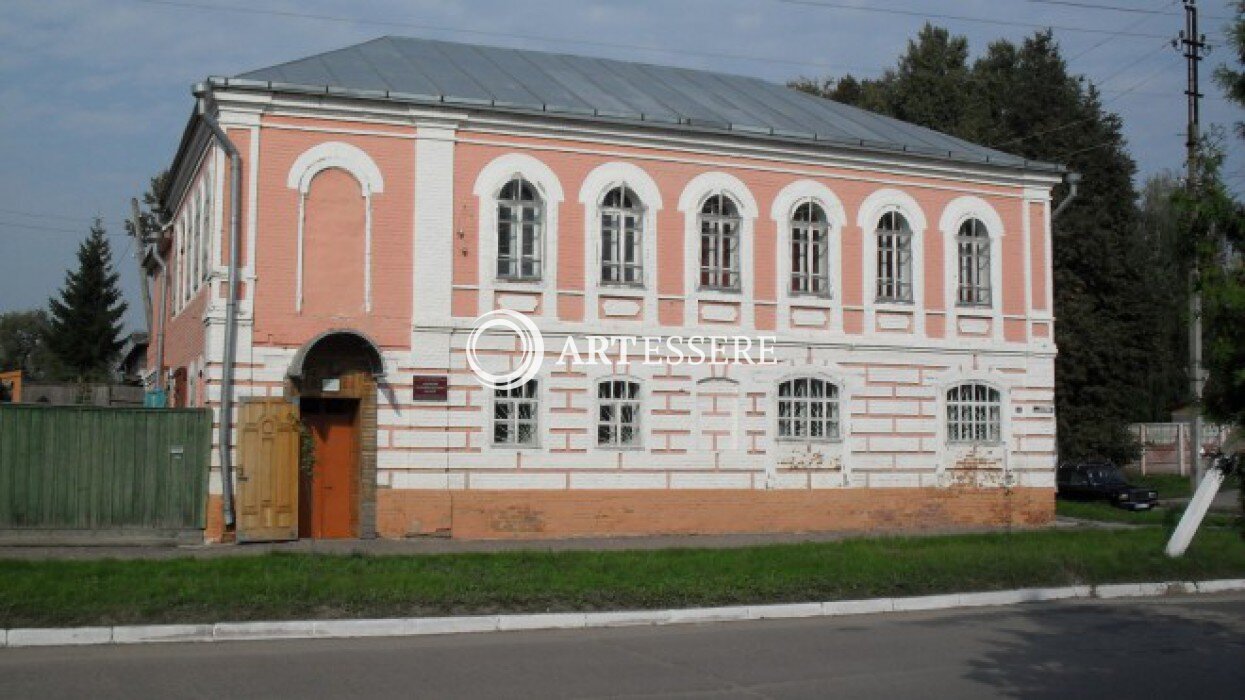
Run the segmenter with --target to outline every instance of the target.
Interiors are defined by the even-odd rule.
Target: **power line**
[[[746,60],[767,63],[814,67],[837,71],[841,70],[876,71],[876,67],[867,67],[760,55],[664,48],[656,46],[613,42],[605,42],[539,35],[530,35],[446,26],[400,20],[380,20],[334,15],[204,3],[176,0],[133,0],[146,4],[186,9],[247,14],[371,26],[390,27],[523,40],[650,52],[675,55],[685,55],[703,58]]]
[[[859,6],[844,3],[821,0],[775,0],[787,4],[820,8],[917,17],[924,19],[940,19],[992,25],[1044,29],[1094,34],[1103,34],[1118,37],[1156,39],[1168,39],[1168,35],[1123,31],[1106,28],[1095,28],[995,19],[978,16],[959,15],[890,8]]]
[[[1181,11],[1170,12],[1157,9],[1150,9],[1076,1],[1072,0],[1024,0],[1029,3],[1071,7],[1076,8],[1109,11],[1138,14],[1157,15],[1172,17],[1181,16]],[[1231,17],[1206,15],[1207,18],[1219,20],[1231,20]]]
[[[1085,56],[1110,42],[1115,36],[1109,35],[1086,49],[1067,59],[1068,64]],[[1123,28],[1121,31],[1131,31],[1153,18],[1151,15],[1147,15]],[[1158,7],[1167,7],[1175,4],[1179,0],[1169,0],[1171,1],[1161,3]]]
[[[13,231],[26,231],[32,233],[38,233],[42,232],[51,233],[61,233],[74,234],[78,236],[84,237],[90,232],[75,229],[44,226],[32,224],[28,224],[23,222],[0,221],[0,227]],[[131,238],[129,234],[111,233],[105,231],[104,235],[108,237],[121,238]]]
[[[1092,121],[1097,117],[1086,117],[999,143],[991,145],[992,149],[1026,141],[1033,138],[1060,131]],[[1152,71],[1129,87],[1116,92],[1114,97],[1103,102],[1104,106],[1125,96],[1141,86],[1158,72],[1167,67],[1162,65],[1157,69]],[[1101,82],[1106,83],[1123,72],[1153,57],[1157,52],[1149,52],[1139,61],[1133,61],[1110,75]],[[1159,48],[1166,49],[1167,43]]]
[[[76,222],[80,222],[84,220],[93,220],[97,218],[106,223],[117,225],[117,220],[106,219],[103,217],[95,215],[70,215],[47,213],[34,212],[12,209],[0,208],[0,213],[15,215],[34,218],[52,219]]]

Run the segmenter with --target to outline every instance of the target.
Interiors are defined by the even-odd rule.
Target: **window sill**
[[[495,279],[493,287],[494,291],[515,291],[528,292],[541,290],[544,286],[544,281],[539,279],[531,280],[503,279]]]
[[[543,447],[539,444],[530,444],[498,443],[494,443],[490,446],[496,450],[522,450],[526,451],[533,450],[539,450]]]
[[[732,291],[724,290],[697,288],[695,300],[698,301],[739,303],[743,301],[743,295],[741,291],[737,290]]]
[[[899,312],[908,313],[915,313],[917,309],[914,302],[909,301],[905,302],[901,301],[875,301],[872,308],[879,311]]]
[[[835,304],[834,298],[829,296],[794,294],[789,294],[786,299],[788,305],[794,307],[801,307],[827,309],[833,308]]]
[[[648,290],[643,286],[620,284],[603,283],[598,286],[597,293],[598,296],[611,296],[620,297],[643,298],[648,294]]]

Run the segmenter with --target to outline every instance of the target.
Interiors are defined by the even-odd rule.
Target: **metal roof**
[[[908,153],[939,159],[990,164],[1013,168],[1062,171],[1061,166],[1031,161],[928,129],[752,77],[607,59],[415,38],[390,36],[227,78],[211,79],[213,85],[235,88],[336,95],[386,100],[446,104],[476,109],[544,113],[572,118],[638,122],[696,130],[740,133],[751,137],[818,141],[847,147]]]

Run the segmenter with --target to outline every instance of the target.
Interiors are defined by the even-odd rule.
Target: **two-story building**
[[[1064,171],[754,78],[628,62],[417,39],[388,37],[197,86],[197,104],[174,162],[165,201],[173,213],[152,277],[159,319],[151,359],[178,404],[213,407],[218,415],[208,539],[236,526],[241,538],[451,535],[478,538],[674,533],[915,529],[1046,524],[1054,518],[1055,437],[1050,195]],[[774,364],[554,364],[561,339],[594,334],[626,337],[720,335],[773,338]],[[496,308],[525,313],[550,342],[538,376],[517,388],[483,387],[467,366],[464,346],[477,317]],[[275,437],[291,431],[291,416],[302,422],[302,459]],[[511,341],[495,341],[489,351],[504,360],[519,352]]]

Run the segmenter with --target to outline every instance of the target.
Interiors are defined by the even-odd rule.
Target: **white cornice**
[[[613,145],[678,150],[706,155],[739,156],[853,170],[865,170],[895,175],[941,179],[949,182],[1008,187],[1024,187],[1046,191],[1063,180],[1059,174],[1014,167],[940,159],[935,156],[869,150],[823,142],[805,143],[763,140],[743,134],[723,134],[683,131],[667,125],[575,122],[572,117],[497,113],[468,110],[458,106],[437,107],[326,95],[302,95],[219,88],[213,94],[218,103],[276,115],[412,126],[418,122],[438,121],[449,128],[458,126],[476,131],[549,138],[553,136]]]

